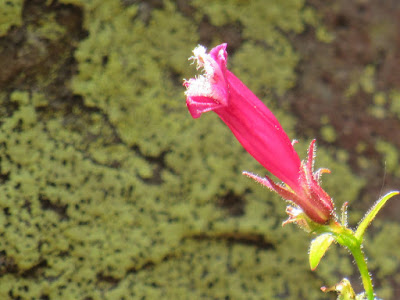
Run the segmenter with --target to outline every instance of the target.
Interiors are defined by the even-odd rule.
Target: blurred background
[[[308,142],[317,137],[316,167],[328,167],[333,173],[323,176],[323,187],[334,198],[338,212],[345,201],[349,202],[349,224],[354,227],[373,203],[388,191],[400,188],[400,2],[396,0],[319,1],[315,0],[190,0],[64,0],[0,1],[0,299],[336,299],[336,295],[321,293],[320,286],[333,286],[344,277],[349,278],[357,292],[363,291],[359,275],[346,251],[333,244],[315,272],[309,270],[307,251],[311,237],[292,225],[282,227],[286,204],[277,196],[241,175],[244,169],[261,175],[266,172],[247,153],[213,112],[193,121],[186,108],[182,82],[197,73],[187,60],[195,46],[201,44],[209,48],[223,42],[228,42],[228,66],[276,115],[291,138],[300,140],[296,147],[301,158],[305,158]],[[374,222],[365,240],[365,249],[378,297],[387,300],[400,298],[400,202],[399,196],[390,201]]]

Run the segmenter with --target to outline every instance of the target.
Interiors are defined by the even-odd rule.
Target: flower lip
[[[197,62],[197,69],[203,69],[204,74],[192,79],[185,80],[183,84],[187,89],[185,93],[187,97],[187,106],[193,118],[198,118],[202,113],[224,107],[228,105],[228,87],[225,77],[227,58],[226,48],[227,44],[222,44],[210,50],[210,53],[206,53],[206,48],[200,45],[193,50],[193,55],[188,59]]]

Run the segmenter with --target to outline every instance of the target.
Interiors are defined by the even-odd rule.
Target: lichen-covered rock
[[[232,24],[241,23],[243,42],[234,49],[230,63],[239,76],[270,104],[292,137],[295,133],[296,117],[286,115],[287,108],[273,103],[274,94],[281,95],[296,83],[295,67],[300,58],[285,35],[289,32],[300,33],[313,12],[300,1],[227,1],[223,4],[213,1],[193,1],[188,5],[181,1],[143,1],[65,0],[53,5],[44,1],[40,22],[32,23],[32,19],[19,21],[21,7],[1,27],[19,26],[32,47],[42,56],[28,72],[22,68],[18,76],[9,78],[0,95],[0,299],[320,299],[325,296],[317,289],[331,276],[352,272],[349,259],[337,264],[338,250],[328,251],[326,264],[322,262],[317,276],[308,270],[307,258],[308,236],[291,227],[280,227],[285,216],[283,200],[240,175],[242,171],[265,172],[244,150],[214,115],[204,115],[201,121],[193,121],[185,109],[182,78],[191,76],[186,59],[207,31],[213,44],[224,37],[224,31]],[[317,164],[332,169],[332,174],[323,179],[327,191],[340,202],[354,200],[365,182],[353,175],[343,161],[335,160],[335,152],[319,146]],[[296,145],[304,157],[309,136]],[[385,276],[393,270],[385,269]]]
[[[6,34],[9,29],[13,26],[17,26],[21,25],[22,21],[22,13],[23,1],[21,0],[15,0],[13,1],[2,1],[0,4],[0,37]]]

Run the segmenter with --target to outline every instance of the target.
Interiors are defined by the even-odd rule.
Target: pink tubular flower
[[[199,46],[193,51],[194,55],[191,59],[197,60],[198,68],[203,67],[205,74],[197,78],[185,81],[188,108],[193,118],[197,118],[203,113],[213,109],[228,126],[245,149],[262,165],[277,177],[288,184],[295,190],[301,187],[297,185],[299,174],[300,160],[289,139],[276,118],[266,106],[232,73],[226,67],[227,60],[226,43],[213,48],[208,55],[204,47]]]
[[[298,205],[310,219],[321,224],[325,223],[332,218],[333,204],[330,198],[319,185],[318,181],[320,172],[315,174],[312,173],[314,141],[310,147],[308,162],[301,162],[289,138],[276,118],[268,108],[231,72],[227,68],[227,59],[226,44],[221,44],[211,50],[208,54],[203,46],[199,46],[193,50],[194,55],[190,59],[196,60],[199,68],[204,68],[204,75],[185,81],[187,106],[193,118],[198,118],[203,112],[214,111],[224,121],[244,148],[262,165],[274,175],[284,182],[286,186],[277,184],[267,177],[261,178],[246,171],[245,174],[278,193],[284,198]]]

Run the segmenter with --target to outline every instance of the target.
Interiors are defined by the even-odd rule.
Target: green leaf
[[[374,205],[366,214],[363,219],[360,223],[356,231],[355,236],[360,242],[362,241],[365,231],[377,214],[387,201],[394,196],[400,194],[400,192],[398,191],[392,191],[387,194],[378,200]]]
[[[311,243],[309,253],[309,258],[310,266],[311,270],[315,270],[317,267],[320,261],[325,254],[331,244],[334,240],[333,236],[329,233],[325,233],[320,235],[314,239]]]

